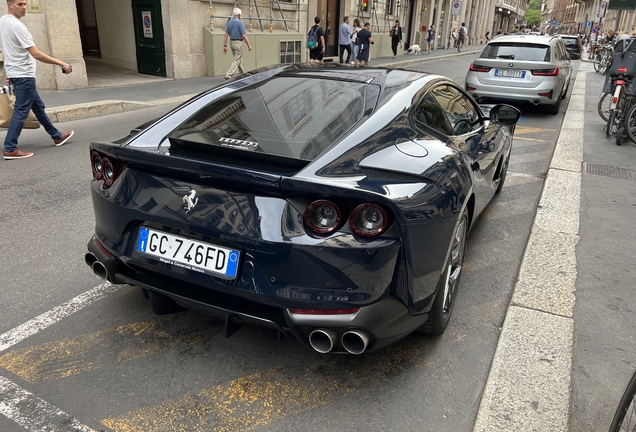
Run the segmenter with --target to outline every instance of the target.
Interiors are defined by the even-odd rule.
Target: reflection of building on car
[[[449,78],[403,70],[365,69],[363,74],[344,66],[317,63],[265,68],[219,85],[115,143],[91,143],[92,195],[97,225],[85,259],[96,274],[113,282],[141,286],[155,312],[162,313],[188,308],[201,310],[225,321],[228,336],[247,323],[269,327],[322,353],[337,352],[359,354],[385,347],[417,329],[440,334],[448,325],[458,289],[468,231],[482,211],[504,183],[512,147],[512,134],[520,112],[506,105],[482,108]],[[493,149],[488,153],[479,152],[486,145]]]

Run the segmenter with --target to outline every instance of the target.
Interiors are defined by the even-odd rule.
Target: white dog
[[[408,53],[412,55],[419,55],[421,51],[421,49],[419,45],[415,44],[413,45],[411,45],[408,50]]]

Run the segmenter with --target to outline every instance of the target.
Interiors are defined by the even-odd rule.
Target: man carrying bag
[[[24,152],[17,149],[19,137],[31,109],[54,141],[55,146],[62,146],[75,133],[71,130],[63,134],[55,128],[45,112],[45,107],[36,89],[36,59],[45,63],[61,66],[63,73],[67,74],[72,72],[71,66],[42,52],[35,46],[32,36],[27,28],[20,20],[27,13],[27,0],[7,0],[8,13],[0,18],[0,36],[4,58],[4,64],[6,76],[14,88],[16,100],[13,115],[10,122],[4,144],[4,159],[19,159],[31,157],[33,152]]]
[[[15,99],[13,88],[9,84],[9,86],[0,87],[0,128],[9,128],[14,111]],[[28,129],[38,129],[40,125],[33,111],[31,109],[24,124],[23,128]]]

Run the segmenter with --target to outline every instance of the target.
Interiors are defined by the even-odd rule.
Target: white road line
[[[77,432],[97,432],[93,429],[80,423],[77,419],[73,418],[69,415],[3,377],[0,377],[0,413],[15,422],[26,430],[35,432],[63,430]]]
[[[117,291],[121,286],[119,285],[113,285],[108,282],[102,284],[40,315],[1,335],[0,336],[0,353],[44,329],[77,312],[94,302],[113,292]]]

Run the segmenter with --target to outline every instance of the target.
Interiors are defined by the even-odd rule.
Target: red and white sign
[[[151,12],[149,11],[141,11],[143,30],[143,34],[145,38],[153,38],[152,23]]]

